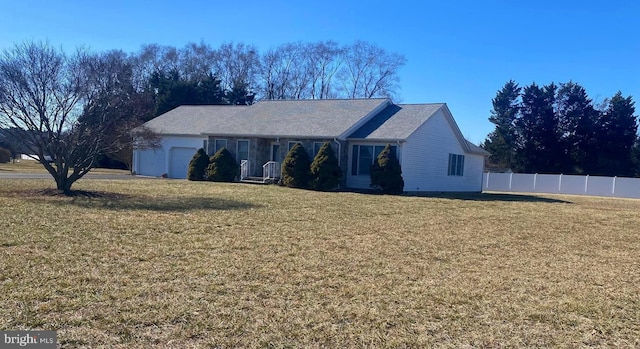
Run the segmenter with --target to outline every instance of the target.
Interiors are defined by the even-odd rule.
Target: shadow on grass
[[[399,196],[412,197],[416,197],[439,198],[456,200],[477,201],[482,201],[489,202],[493,201],[514,202],[530,202],[553,203],[571,203],[573,202],[558,199],[542,197],[534,195],[520,194],[496,193],[471,193],[465,192],[461,193],[451,192],[426,192],[424,193],[405,193]],[[346,191],[370,195],[383,195],[379,191],[367,190],[348,190]]]
[[[412,195],[409,196],[430,197],[458,200],[475,201],[484,201],[489,202],[493,201],[514,202],[530,202],[553,203],[571,203],[571,202],[563,200],[551,198],[541,197],[533,195],[519,194],[493,193],[430,193],[426,194]]]
[[[240,201],[210,197],[191,196],[185,197],[153,197],[141,195],[132,195],[106,192],[90,191],[75,191],[65,194],[52,189],[50,190],[41,190],[31,193],[33,195],[24,195],[31,199],[40,201],[44,198],[49,197],[68,198],[61,200],[53,200],[48,202],[58,205],[71,205],[84,208],[115,210],[144,210],[162,212],[186,212],[196,210],[243,210],[257,207],[256,205]]]

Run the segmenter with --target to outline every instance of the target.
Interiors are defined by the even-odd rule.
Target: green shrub
[[[0,147],[0,163],[6,163],[10,161],[11,159],[11,152],[8,150],[4,148]]]
[[[238,165],[233,156],[226,148],[221,148],[211,157],[207,168],[206,175],[207,180],[218,182],[233,182],[238,174],[239,165]]]
[[[304,148],[299,142],[293,146],[283,161],[281,171],[281,181],[283,185],[296,188],[307,188],[309,180],[309,174],[310,162],[309,157]]]
[[[401,167],[395,153],[391,151],[391,147],[388,143],[387,145],[378,156],[371,168],[370,174],[371,182],[371,187],[380,189],[383,193],[392,194],[400,194],[403,192],[404,182],[402,175]]]
[[[320,149],[310,166],[310,188],[317,190],[331,190],[336,188],[339,184],[342,178],[343,173],[339,166],[338,161],[332,148],[328,142],[325,142]]]
[[[205,179],[205,173],[207,169],[209,162],[209,158],[204,149],[200,148],[194,155],[192,159],[189,164],[187,178],[192,181],[197,181]]]

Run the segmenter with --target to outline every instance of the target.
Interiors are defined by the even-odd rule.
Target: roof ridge
[[[265,102],[292,102],[294,101],[304,102],[335,101],[353,101],[382,100],[391,100],[388,98],[380,97],[378,98],[335,98],[313,99],[270,99],[260,100],[256,103]]]
[[[395,104],[399,106],[406,105],[443,105],[447,103],[445,102],[433,102],[431,103],[401,103]]]

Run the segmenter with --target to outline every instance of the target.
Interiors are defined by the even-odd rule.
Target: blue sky
[[[491,108],[491,100],[508,79],[513,79],[521,84],[575,81],[583,85],[594,100],[601,101],[619,91],[640,99],[640,2],[630,0],[605,2],[584,0],[528,1],[377,1],[326,0],[319,2],[292,1],[286,0],[222,2],[214,1],[138,1],[2,0],[0,15],[0,50],[26,40],[47,40],[68,50],[83,45],[97,51],[116,49],[134,53],[144,44],[155,43],[180,47],[190,42],[206,42],[215,48],[224,42],[239,42],[256,45],[261,52],[286,42],[332,40],[347,44],[359,39],[374,43],[389,51],[404,54],[408,63],[400,70],[401,84],[399,103],[447,102],[465,137],[475,143],[481,143],[494,126],[487,121]]]

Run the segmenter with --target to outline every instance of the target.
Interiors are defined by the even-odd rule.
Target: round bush
[[[401,194],[403,191],[404,183],[400,164],[394,152],[392,152],[389,144],[387,144],[372,165],[370,173],[371,183],[371,187],[380,189],[383,193],[392,194]]]
[[[199,181],[205,179],[205,174],[207,167],[209,164],[209,158],[203,148],[200,148],[194,155],[189,165],[188,170],[187,179],[193,181]]]
[[[299,143],[293,146],[283,161],[281,171],[281,183],[287,187],[300,188],[307,188],[309,180],[309,174],[310,162],[309,157],[302,145]]]
[[[320,149],[310,166],[310,186],[312,189],[325,191],[335,189],[337,188],[342,178],[343,173],[339,166],[338,161],[332,148],[328,142],[325,142]]]
[[[218,182],[233,182],[238,174],[239,166],[230,152],[225,148],[221,148],[211,157],[207,168],[206,175],[207,180]]]

